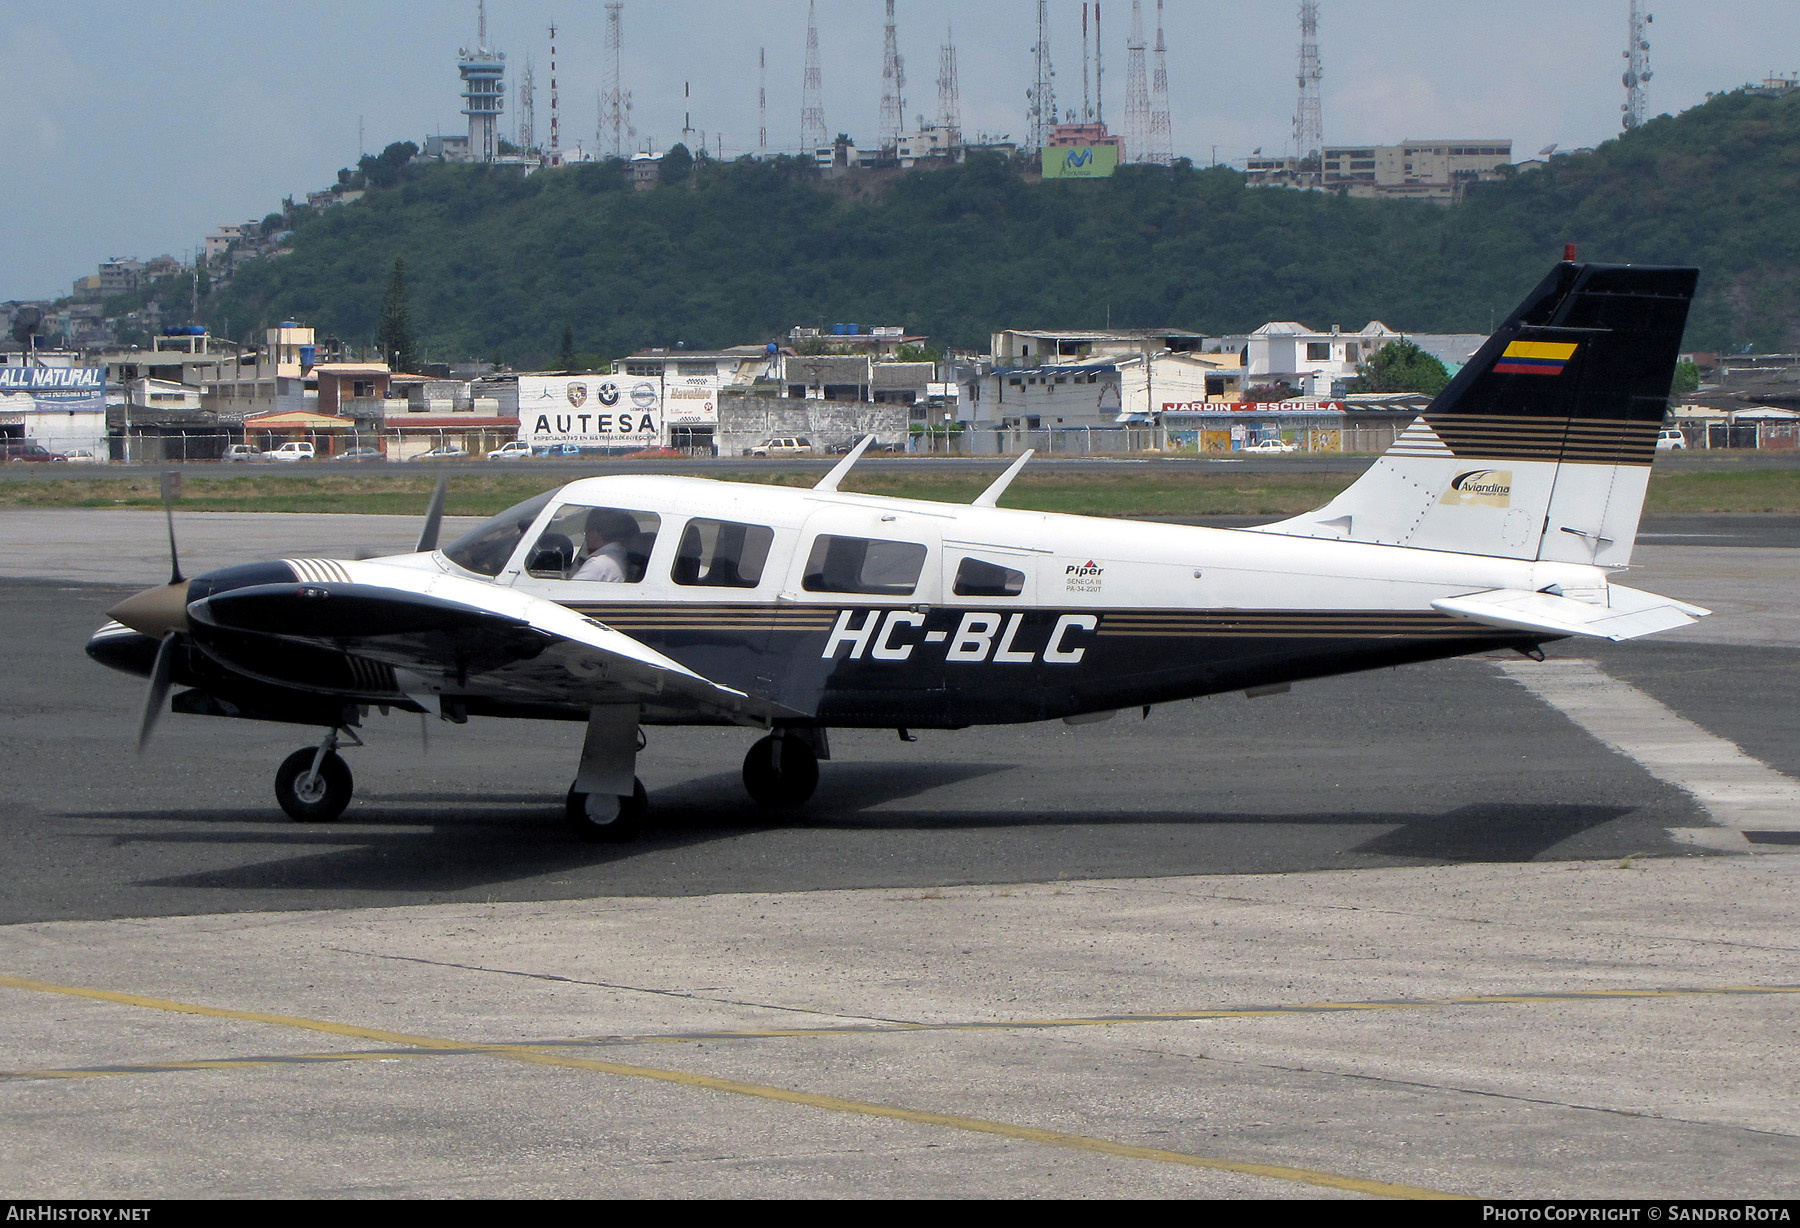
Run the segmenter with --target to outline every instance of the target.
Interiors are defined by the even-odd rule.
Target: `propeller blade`
[[[416,552],[428,552],[436,549],[447,490],[448,474],[439,476],[426,513],[425,522],[416,547]]]
[[[165,705],[170,686],[174,653],[179,638],[176,633],[172,632],[162,638],[155,658],[144,710],[141,719],[137,748],[140,754],[145,748]]]
[[[180,494],[181,476],[177,471],[170,470],[163,473],[161,479],[161,494],[167,520],[171,558],[171,585],[185,582],[179,565],[172,511],[174,499]]]

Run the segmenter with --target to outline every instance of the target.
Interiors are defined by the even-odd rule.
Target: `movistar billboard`
[[[1041,150],[1043,179],[1099,178],[1112,176],[1118,164],[1118,148],[1114,144],[1101,145],[1058,146],[1046,147]]]

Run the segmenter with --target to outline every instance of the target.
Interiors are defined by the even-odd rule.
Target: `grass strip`
[[[1005,493],[1003,507],[1107,516],[1291,515],[1322,506],[1354,480],[1354,474],[1197,471],[1191,474],[1152,472],[1063,473],[1027,470]],[[185,478],[181,510],[421,515],[436,475],[249,475]],[[1652,513],[1800,513],[1800,469],[1737,470],[1653,472],[1645,510]],[[159,508],[158,479],[94,476],[0,482],[0,507]],[[922,466],[920,473],[886,470],[851,475],[844,488],[865,493],[966,504],[988,484],[993,473],[933,472]],[[562,475],[510,472],[502,474],[452,474],[447,513],[462,516],[487,516],[552,486]],[[705,477],[803,488],[817,481],[817,473],[763,469],[741,472],[707,471]]]

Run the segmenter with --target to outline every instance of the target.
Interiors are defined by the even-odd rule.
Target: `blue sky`
[[[214,225],[267,214],[285,197],[326,186],[364,150],[467,128],[459,112],[456,51],[475,42],[475,0],[419,0],[405,4],[304,0],[273,4],[204,0],[164,6],[106,0],[0,0],[0,59],[9,73],[6,175],[0,182],[0,299],[56,296],[108,256],[190,255]],[[1617,134],[1628,0],[1514,0],[1504,5],[1433,0],[1319,0],[1326,141],[1384,143],[1421,137],[1510,138],[1520,158],[1554,142],[1569,149]],[[627,0],[625,76],[639,142],[662,149],[682,136],[683,114],[729,157],[757,148],[758,49],[766,50],[769,148],[798,146],[806,0]],[[1299,5],[1293,0],[1165,0],[1174,150],[1200,161],[1240,161],[1256,146],[1275,154],[1291,141]],[[907,74],[906,115],[935,115],[939,47],[954,30],[964,130],[1023,136],[1037,5],[1030,0],[898,0],[898,34]],[[1680,111],[1714,92],[1800,68],[1800,5],[1788,0],[1671,0],[1653,4],[1651,112]],[[548,131],[548,24],[559,25],[558,81],[564,145],[594,146],[605,17],[599,0],[490,0],[489,43],[508,53],[509,83],[529,57],[537,70],[539,138]],[[826,126],[872,144],[881,89],[881,0],[820,0]],[[1051,0],[1052,44],[1060,105],[1080,103],[1080,0]],[[1104,0],[1106,118],[1122,126],[1130,0]]]

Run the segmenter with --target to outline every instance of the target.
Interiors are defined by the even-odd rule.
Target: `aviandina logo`
[[[1509,507],[1513,478],[1512,471],[1477,470],[1464,472],[1455,476],[1440,501],[1445,506],[1471,506],[1475,505]]]

